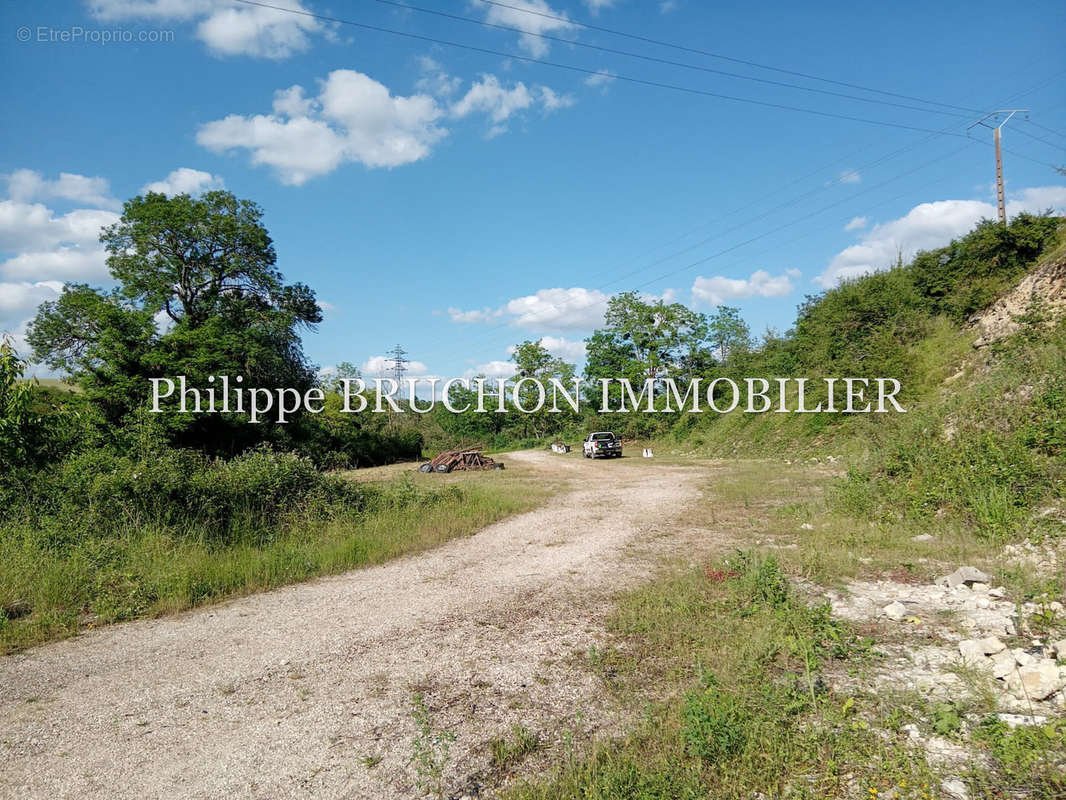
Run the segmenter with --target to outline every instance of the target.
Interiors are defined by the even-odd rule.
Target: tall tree
[[[144,405],[149,389],[148,378],[186,375],[190,383],[204,385],[208,375],[243,375],[246,386],[305,388],[314,383],[314,373],[304,356],[297,330],[321,322],[321,313],[312,291],[301,283],[286,285],[276,266],[276,255],[258,206],[221,190],[196,197],[151,193],[126,201],[120,221],[102,231],[101,240],[108,253],[108,268],[119,286],[108,293],[85,285],[69,285],[58,300],[42,305],[27,334],[37,358],[70,374],[114,424]],[[187,444],[211,444],[226,423],[215,417],[197,417],[165,418],[174,436]]]
[[[575,366],[551,354],[540,341],[527,340],[515,346],[512,358],[516,366],[515,379],[532,378],[538,381],[546,392],[545,406],[535,413],[520,414],[526,435],[542,436],[560,431],[574,420],[574,413],[560,395],[558,399],[559,412],[550,411],[553,406],[551,380],[555,379],[568,388],[575,374]],[[533,408],[537,403],[539,392],[535,385],[527,384],[518,391],[517,400],[525,409]]]

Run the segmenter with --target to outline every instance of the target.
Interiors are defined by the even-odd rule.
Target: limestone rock
[[[978,583],[987,585],[992,578],[977,568],[970,566],[962,566],[949,575],[945,576],[938,580],[938,583],[953,588],[962,585],[970,585]]]
[[[975,664],[983,660],[985,654],[978,640],[968,639],[959,642],[958,648],[961,656],[964,661],[970,664]]]
[[[1047,721],[1047,717],[1038,715],[1017,714],[1007,713],[1000,713],[996,715],[1000,721],[1004,722],[1012,728],[1022,725],[1039,725],[1043,724]]]
[[[1014,672],[1016,665],[1013,654],[1008,651],[1004,651],[992,656],[992,671],[993,677],[1000,679],[1005,679]]]
[[[956,778],[949,778],[941,782],[941,789],[945,796],[954,800],[969,800],[969,792],[965,784],[960,780]]]
[[[1060,674],[1056,663],[1049,659],[1044,659],[1035,664],[1018,668],[1017,678],[1012,683],[1020,685],[1020,690],[1029,698],[1033,700],[1044,700],[1059,691],[1066,683]]]
[[[898,601],[894,601],[886,605],[882,610],[883,614],[890,619],[898,621],[902,619],[906,614],[906,606]]]

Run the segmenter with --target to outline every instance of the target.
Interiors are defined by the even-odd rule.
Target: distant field
[[[72,393],[82,393],[81,388],[76,385],[68,383],[62,379],[54,378],[41,378],[36,379],[40,386],[61,391],[66,391]]]

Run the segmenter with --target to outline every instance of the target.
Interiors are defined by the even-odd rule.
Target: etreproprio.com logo
[[[90,28],[79,26],[62,27],[42,25],[21,25],[15,31],[16,40],[23,43],[44,44],[86,44],[97,45],[120,44],[143,44],[170,43],[175,40],[174,30],[162,29]]]

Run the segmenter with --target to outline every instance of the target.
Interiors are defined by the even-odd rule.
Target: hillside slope
[[[920,253],[911,263],[846,283],[804,303],[794,329],[742,366],[746,375],[856,375],[897,377],[903,382],[906,414],[730,414],[677,425],[669,449],[726,455],[843,458],[851,470],[836,499],[851,513],[872,518],[919,521],[934,516],[956,518],[986,538],[1004,540],[1018,536],[1066,532],[1061,521],[1066,470],[1066,247],[1063,219],[1020,215],[1006,228],[990,221],[942,249]]]

